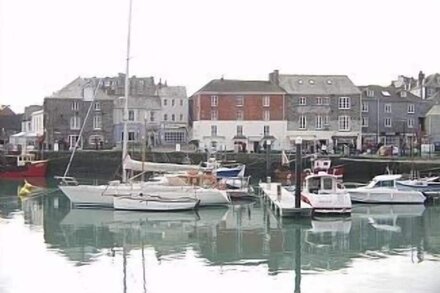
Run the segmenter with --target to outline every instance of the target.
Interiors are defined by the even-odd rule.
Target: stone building
[[[81,126],[86,122],[80,141],[80,148],[87,149],[106,149],[111,148],[115,145],[113,137],[113,97],[107,94],[112,91],[111,84],[107,84],[101,80],[96,78],[84,78],[78,77],[70,83],[60,90],[56,92],[51,96],[44,99],[44,123],[46,130],[46,136],[45,141],[49,149],[53,149],[55,145],[60,149],[65,150],[72,149],[79,138]],[[92,103],[92,107],[88,119],[85,118]]]
[[[402,87],[401,88],[389,87],[385,87],[373,85],[359,87],[362,93],[362,106],[361,104],[363,147],[365,149],[376,149],[378,143],[397,146],[401,149],[405,149],[417,143],[417,138],[422,136],[424,131],[424,122],[425,116],[432,104],[427,100],[423,100]]]
[[[279,74],[278,70],[269,74],[269,79],[272,83],[281,87],[286,93],[286,99],[285,103],[287,126],[287,137],[289,138],[292,148],[296,137],[302,137],[303,143],[307,150],[313,152],[316,148],[325,146],[330,151],[335,148],[340,148],[345,145],[355,148],[360,148],[361,142],[360,99],[360,91],[346,75],[291,75]]]
[[[21,129],[21,123],[23,114],[16,114],[9,106],[5,105],[0,105],[0,150],[6,149],[7,145],[8,145],[10,136],[14,134],[19,133]]]

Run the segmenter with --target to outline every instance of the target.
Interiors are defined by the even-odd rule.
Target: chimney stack
[[[276,85],[279,85],[279,70],[275,70],[271,73],[269,73],[269,81]]]

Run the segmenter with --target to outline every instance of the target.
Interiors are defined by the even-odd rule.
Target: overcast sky
[[[388,84],[400,74],[416,76],[420,68],[427,74],[440,71],[439,24],[440,1],[434,0],[330,0],[269,0],[134,0],[130,75],[149,76],[168,81],[168,85],[186,85],[189,96],[212,78],[249,79],[267,79],[268,72],[278,68],[281,73],[300,74],[346,74],[357,84]],[[0,104],[10,104],[15,111],[22,111],[27,104],[41,104],[43,99],[78,76],[112,76],[125,71],[125,60],[128,0],[0,0]]]

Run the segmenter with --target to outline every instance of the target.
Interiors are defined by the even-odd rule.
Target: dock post
[[[278,184],[277,187],[277,200],[280,201],[281,201],[282,192],[282,188],[281,184]]]
[[[301,137],[297,137],[295,141],[296,147],[295,173],[296,177],[295,186],[295,208],[300,208],[301,194],[301,190],[302,164],[302,153],[301,155],[302,149],[301,151],[302,143],[302,139]]]

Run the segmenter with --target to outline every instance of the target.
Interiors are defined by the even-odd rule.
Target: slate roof
[[[428,76],[427,76],[424,82],[424,85],[428,87],[440,88],[440,74],[438,73],[434,73],[436,74],[432,74]]]
[[[346,75],[291,75],[279,74],[279,86],[283,88],[288,94],[309,95],[343,95],[360,94],[360,91]]]
[[[284,92],[281,88],[274,84],[269,81],[255,80],[239,80],[217,79],[212,80],[199,90],[197,93],[205,92],[214,93],[276,93],[283,94]]]
[[[364,98],[369,99],[379,99],[384,101],[395,102],[402,102],[402,101],[415,103],[422,102],[420,98],[406,90],[406,97],[401,97],[401,92],[404,89],[392,87],[386,87],[375,85],[369,85],[367,86],[359,86],[359,88],[362,92]],[[375,92],[373,97],[367,96],[367,90],[371,90]],[[384,94],[387,91],[389,95]]]
[[[164,86],[158,88],[157,93],[160,97],[173,98],[185,98],[187,97],[186,88],[183,86]]]

